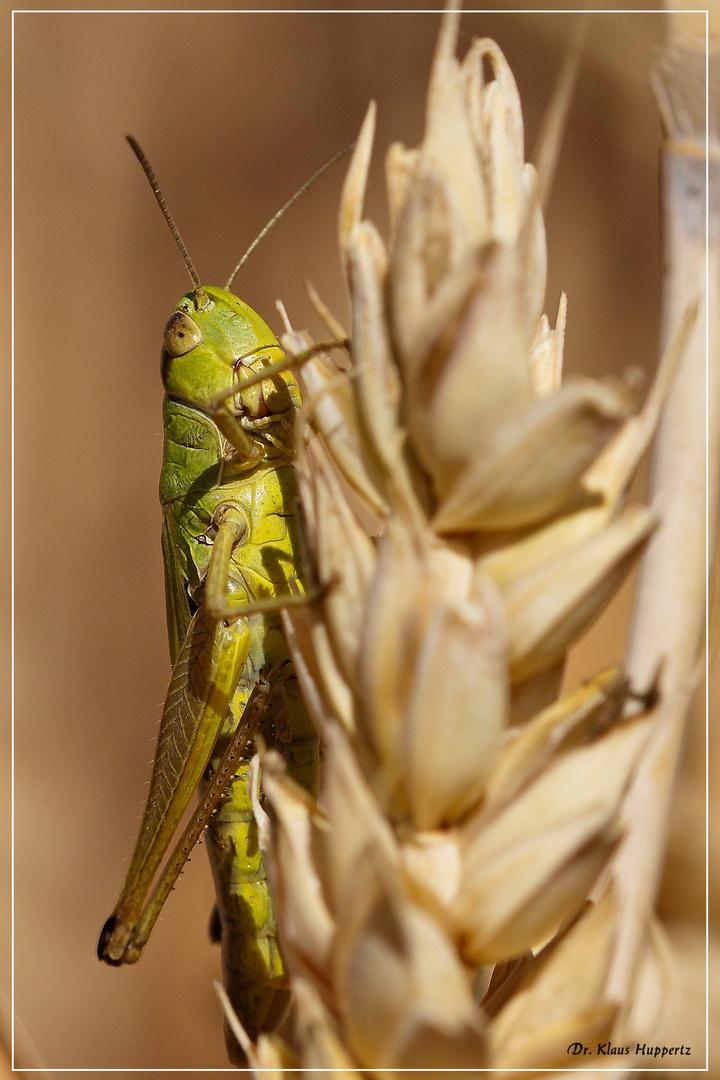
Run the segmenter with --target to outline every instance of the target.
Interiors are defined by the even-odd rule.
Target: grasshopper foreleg
[[[302,592],[293,592],[289,595],[250,600],[235,604],[229,602],[228,586],[233,548],[247,535],[247,523],[242,511],[231,505],[219,507],[215,520],[217,531],[214,539],[205,580],[204,605],[211,618],[218,620],[233,620],[251,614],[276,612],[288,607],[307,604],[319,598],[324,590],[320,587]]]

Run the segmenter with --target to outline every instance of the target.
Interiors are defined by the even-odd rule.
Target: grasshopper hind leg
[[[222,926],[217,904],[215,904],[212,909],[208,926],[208,934],[212,944],[220,944],[222,940]]]

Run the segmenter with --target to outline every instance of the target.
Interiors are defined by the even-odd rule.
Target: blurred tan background
[[[15,965],[17,1010],[49,1069],[224,1068],[226,1061],[212,980],[219,973],[219,954],[206,937],[213,892],[202,849],[184,874],[138,967],[113,971],[95,960],[96,937],[114,902],[138,824],[169,667],[165,630],[157,490],[161,451],[159,352],[164,323],[189,280],[123,132],[132,131],[147,150],[200,276],[209,284],[220,284],[261,226],[317,167],[355,137],[371,96],[379,102],[379,131],[367,210],[385,228],[382,161],[390,140],[414,143],[421,136],[424,94],[439,18],[436,13],[35,13],[15,16],[16,494],[16,800]],[[569,293],[566,368],[596,374],[616,372],[631,363],[652,371],[656,362],[661,271],[657,186],[660,128],[645,76],[662,34],[662,15],[615,13],[595,16],[547,218],[550,269],[546,308],[553,323],[561,288]],[[235,290],[278,329],[274,300],[281,296],[295,325],[321,332],[301,282],[308,276],[344,322],[346,311],[335,241],[335,217],[344,164],[320,180],[264,242],[235,282]],[[473,35],[492,35],[504,49],[519,84],[530,152],[576,15],[535,13],[464,15],[464,49]],[[627,590],[571,660],[568,678],[572,684],[622,654],[628,598]],[[701,913],[696,872],[681,867],[687,893],[668,885],[663,903],[681,916]]]

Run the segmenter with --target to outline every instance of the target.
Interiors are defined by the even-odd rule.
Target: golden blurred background
[[[159,351],[165,321],[189,280],[123,133],[129,131],[142,141],[203,281],[219,285],[263,224],[316,168],[356,136],[370,97],[378,101],[379,126],[367,211],[385,229],[383,158],[390,141],[418,142],[422,132],[424,97],[439,18],[434,12],[45,12],[15,15],[15,585],[16,621],[15,980],[17,1009],[48,1069],[225,1068],[219,1009],[211,984],[219,972],[219,953],[207,940],[213,889],[202,849],[182,878],[138,967],[114,970],[95,960],[96,936],[115,899],[136,832],[168,673],[157,495],[161,451]],[[660,13],[615,12],[594,16],[547,217],[549,269],[546,309],[553,324],[561,288],[569,293],[566,370],[601,375],[637,365],[651,373],[656,363],[661,277],[657,168],[661,131],[646,76],[663,33]],[[267,238],[234,283],[237,292],[278,329],[275,300],[282,297],[295,327],[322,332],[302,285],[308,276],[343,322],[348,321],[334,233],[344,163],[320,180]],[[505,52],[519,85],[530,153],[577,15],[539,12],[467,13],[463,19],[464,49],[473,35],[495,37]],[[571,684],[623,654],[628,588],[569,662]],[[679,918],[701,914],[697,859],[703,849],[685,831],[679,849],[686,862],[662,896],[666,911]],[[691,779],[692,831],[702,828],[703,791]],[[8,926],[8,897],[2,893],[2,917]],[[2,983],[10,986],[5,952]]]

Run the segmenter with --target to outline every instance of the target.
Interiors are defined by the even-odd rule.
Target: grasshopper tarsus
[[[113,913],[105,922],[98,940],[97,949],[97,956],[100,961],[103,961],[111,966],[122,966],[122,959],[114,959],[109,957],[107,950],[118,920]]]

